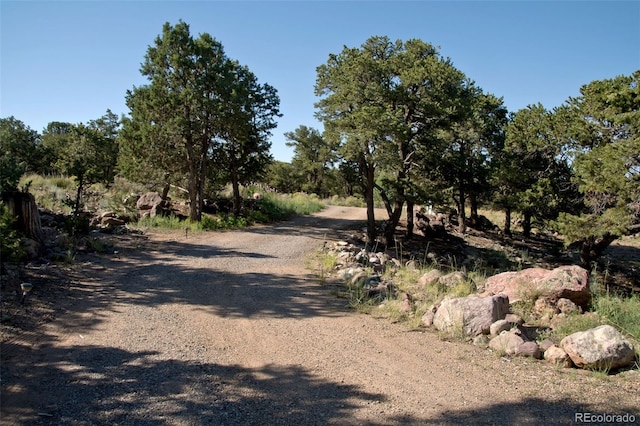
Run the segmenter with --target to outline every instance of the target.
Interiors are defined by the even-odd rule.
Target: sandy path
[[[558,370],[544,363],[518,359],[507,360],[470,345],[441,341],[431,332],[411,332],[402,326],[354,313],[305,267],[306,256],[326,240],[335,238],[335,230],[362,226],[365,215],[363,209],[330,207],[321,213],[276,225],[240,231],[191,235],[154,233],[136,249],[122,247],[118,257],[98,258],[83,265],[86,278],[77,288],[78,296],[70,302],[68,314],[45,326],[41,332],[3,347],[2,424],[238,425],[415,424],[571,424],[577,412],[635,414],[640,422],[640,375],[634,372],[609,378]]]

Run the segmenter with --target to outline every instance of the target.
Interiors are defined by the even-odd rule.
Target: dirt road
[[[66,312],[37,332],[2,346],[2,425],[54,425],[323,425],[488,424],[572,424],[577,413],[634,414],[640,422],[640,375],[635,371],[611,377],[556,369],[543,362],[501,358],[484,349],[461,343],[440,341],[435,333],[410,331],[403,326],[353,312],[307,269],[307,255],[328,239],[336,239],[336,230],[362,227],[365,214],[363,209],[331,207],[319,214],[269,226],[223,233],[157,233],[115,248],[118,254],[96,257],[82,264],[83,279],[75,285],[72,298],[63,302]]]

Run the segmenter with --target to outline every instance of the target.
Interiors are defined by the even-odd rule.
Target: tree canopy
[[[451,130],[453,123],[462,120],[471,113],[470,100],[475,90],[473,83],[446,58],[442,58],[435,47],[420,40],[391,41],[386,37],[370,37],[360,48],[344,48],[340,54],[331,54],[326,64],[317,67],[316,94],[322,98],[316,105],[318,109],[317,116],[323,121],[327,135],[340,143],[343,157],[358,164],[363,192],[368,208],[368,237],[372,241],[376,236],[373,202],[374,189],[378,190],[387,208],[389,216],[384,234],[386,242],[391,242],[405,202],[411,206],[420,196],[412,174],[417,165],[424,165],[434,158],[441,158],[442,152],[451,141],[442,137],[443,132]]]
[[[569,102],[573,116],[573,127],[570,134],[575,145],[574,180],[582,197],[583,208],[577,211],[566,211],[561,214],[558,223],[567,243],[578,242],[582,243],[581,256],[582,264],[589,265],[616,239],[622,236],[640,232],[640,70],[631,75],[596,81],[583,86],[580,91],[581,95]]]
[[[181,21],[174,26],[165,23],[162,34],[148,50],[140,72],[150,80],[148,85],[137,87],[127,92],[126,101],[131,111],[130,116],[124,120],[123,141],[121,148],[121,171],[126,175],[139,178],[143,176],[160,181],[168,179],[181,184],[185,177],[190,200],[190,219],[197,221],[201,218],[205,185],[210,175],[210,164],[214,159],[235,186],[262,172],[270,159],[268,136],[275,125],[274,117],[278,116],[279,99],[274,88],[266,84],[260,85],[252,72],[227,57],[221,44],[206,33],[194,39],[190,34],[188,25]]]

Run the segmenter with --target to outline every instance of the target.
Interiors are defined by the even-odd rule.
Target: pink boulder
[[[516,272],[505,272],[486,279],[484,296],[494,295],[502,293],[508,296],[510,304],[521,300],[544,298],[549,304],[554,304],[561,298],[568,299],[585,310],[588,306],[591,296],[588,283],[589,274],[587,270],[577,265],[562,266],[552,270],[540,268],[531,268]]]

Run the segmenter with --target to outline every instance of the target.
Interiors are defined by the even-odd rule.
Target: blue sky
[[[0,117],[14,116],[39,133],[51,121],[85,122],[100,117],[109,109],[118,114],[127,113],[124,97],[127,90],[147,82],[138,72],[147,48],[161,31],[164,22],[177,23],[180,18],[190,25],[192,36],[207,32],[222,43],[228,56],[249,67],[262,83],[268,83],[278,89],[283,116],[272,136],[272,153],[277,160],[289,161],[293,153],[285,144],[284,133],[303,125],[323,129],[314,117],[316,67],[326,62],[329,53],[339,53],[344,46],[358,47],[371,35],[385,35],[394,40],[418,38],[440,47],[440,52],[485,91],[503,98],[510,112],[539,102],[550,109],[579,94],[579,88],[590,81],[630,74],[640,68],[640,1],[635,1],[407,1],[114,1],[10,1],[0,0]]]

